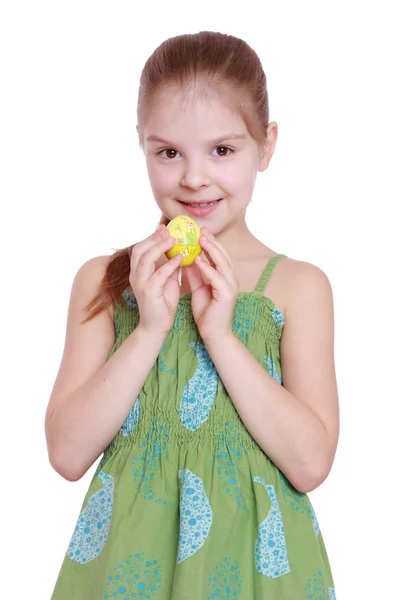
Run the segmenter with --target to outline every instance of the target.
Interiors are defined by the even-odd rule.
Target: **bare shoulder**
[[[280,269],[282,284],[284,291],[284,303],[285,313],[293,312],[293,310],[300,310],[304,308],[304,303],[308,303],[311,305],[315,303],[321,304],[328,309],[333,303],[333,299],[332,288],[328,277],[322,269],[311,263],[290,258],[281,261]]]
[[[282,312],[286,322],[288,317],[295,310],[302,311],[304,307],[304,303],[311,303],[319,300],[321,302],[326,305],[332,302],[332,292],[330,283],[328,278],[322,269],[310,263],[298,260],[286,256],[278,262],[264,291],[264,295],[272,299],[275,304]],[[271,251],[264,262],[272,259],[276,254]]]
[[[110,255],[102,255],[89,259],[79,268],[78,273],[83,272],[81,271],[86,271],[87,274],[91,273],[97,275],[97,277],[103,277],[105,272],[106,267],[110,259]]]
[[[94,298],[100,289],[100,285],[105,273],[106,268],[110,259],[110,255],[104,255],[95,257],[88,260],[79,268],[74,278],[73,289],[76,288],[82,292],[83,289],[87,291],[88,295],[92,296],[88,301]],[[107,313],[112,321],[114,319],[112,303],[107,309]]]
[[[307,350],[309,356],[314,355],[323,345],[326,351],[325,356],[330,362],[333,358],[334,318],[333,294],[331,285],[327,275],[322,269],[315,265],[307,262],[293,259],[282,260],[281,280],[284,291],[285,326],[283,330],[281,349],[284,358],[294,356],[300,349]]]

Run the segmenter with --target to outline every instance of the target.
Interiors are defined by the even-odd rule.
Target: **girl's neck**
[[[216,239],[224,246],[231,256],[234,259],[239,261],[246,260],[246,257],[250,257],[259,252],[262,247],[265,247],[251,232],[244,221],[230,226],[215,235]]]

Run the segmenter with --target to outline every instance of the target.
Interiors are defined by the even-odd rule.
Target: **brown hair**
[[[187,90],[191,85],[193,90],[212,97],[224,97],[241,116],[250,134],[260,144],[265,142],[269,120],[268,98],[265,74],[259,58],[256,53],[245,41],[230,35],[207,31],[194,34],[186,34],[167,39],[154,51],[145,64],[140,81],[137,112],[140,145],[144,146],[140,125],[144,123],[152,98],[163,89],[173,87]],[[87,322],[114,302],[122,302],[121,294],[129,284],[130,262],[133,245],[119,250],[110,256],[98,294],[86,307],[89,315],[83,322]],[[160,222],[167,225],[169,221],[165,215],[161,215]]]

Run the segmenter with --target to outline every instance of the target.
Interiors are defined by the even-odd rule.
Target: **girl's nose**
[[[184,172],[181,181],[181,185],[195,190],[199,189],[203,186],[211,186],[211,179],[204,166],[200,165],[190,165],[186,164]]]

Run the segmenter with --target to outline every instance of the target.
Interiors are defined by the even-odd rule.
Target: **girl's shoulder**
[[[322,301],[330,298],[332,294],[331,286],[328,277],[322,269],[312,263],[292,258],[283,254],[274,266],[268,278],[263,294],[274,302],[280,309],[284,316],[295,307],[301,307],[305,302],[318,301],[318,297]],[[273,260],[277,253],[270,252],[267,257],[266,264]]]
[[[279,262],[279,271],[283,289],[285,290],[285,305],[289,306],[299,301],[303,301],[311,296],[332,293],[330,281],[326,273],[319,267],[312,263],[288,257]]]
[[[110,255],[101,255],[89,259],[80,267],[75,276],[75,281],[79,278],[85,279],[86,282],[91,285],[96,294],[98,292],[110,260]],[[112,322],[114,319],[114,308],[112,303],[104,310],[106,310]]]
[[[275,293],[279,298],[286,323],[290,316],[297,318],[313,312],[317,313],[324,314],[326,319],[331,320],[333,312],[333,295],[331,283],[327,275],[321,268],[314,264],[285,256],[285,258],[279,261],[278,268],[276,271],[275,279],[271,277],[271,283],[277,291]]]

